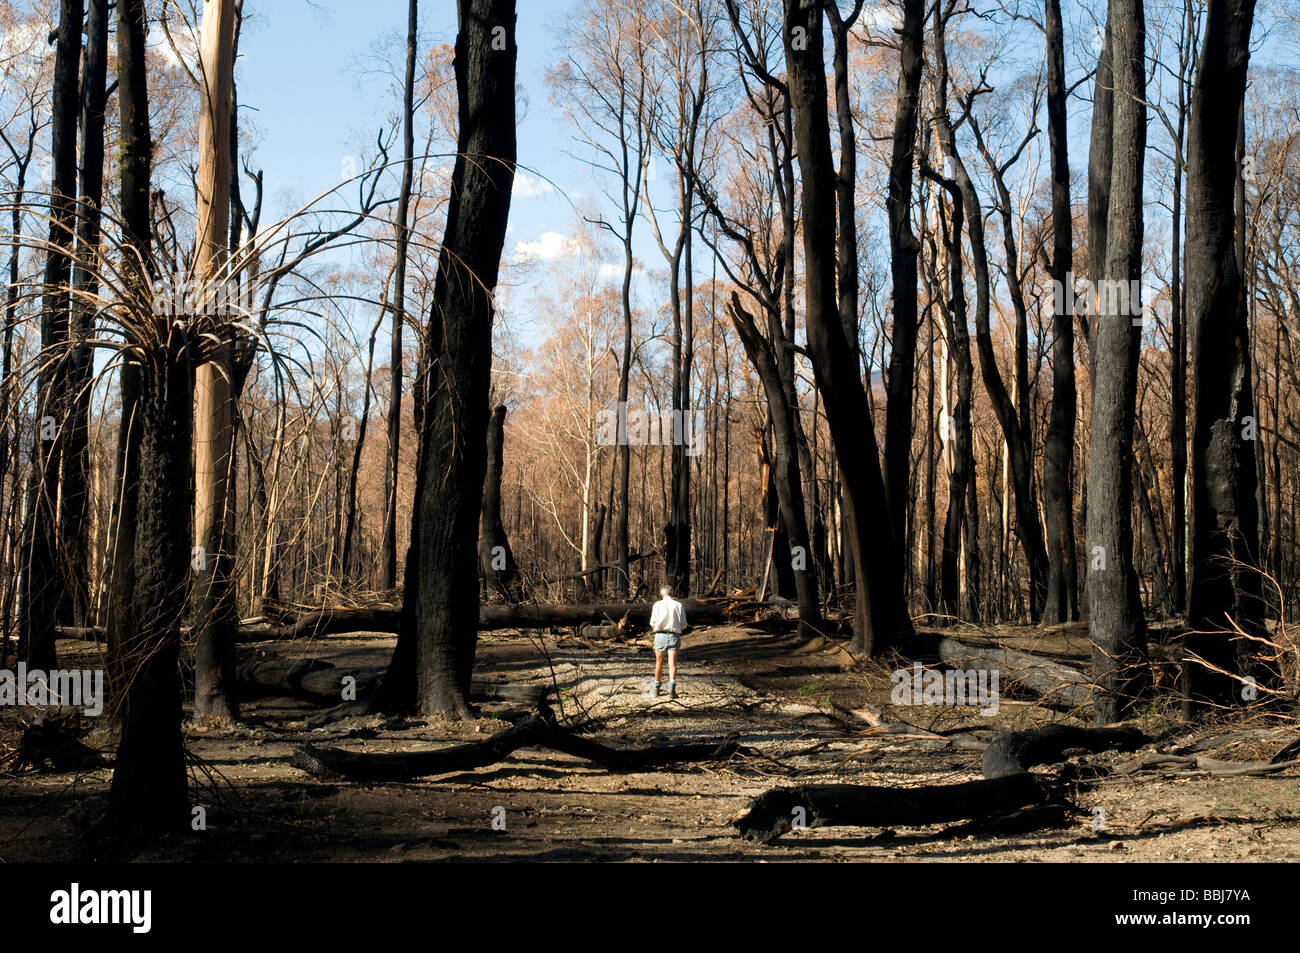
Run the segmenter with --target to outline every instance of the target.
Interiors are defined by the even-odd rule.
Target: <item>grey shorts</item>
[[[681,638],[679,634],[666,632],[655,633],[654,642],[654,647],[655,651],[669,651],[680,649]]]

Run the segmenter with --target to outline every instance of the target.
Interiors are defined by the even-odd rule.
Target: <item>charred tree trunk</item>
[[[180,663],[181,625],[190,566],[189,523],[175,514],[189,512],[191,504],[190,460],[193,412],[191,374],[184,337],[174,331],[165,337],[154,362],[141,369],[139,398],[136,405],[140,434],[140,477],[134,551],[135,569],[132,597],[125,613],[124,635],[120,650],[128,677],[121,703],[122,731],[115,758],[109,801],[109,825],[118,832],[166,833],[183,830],[189,815],[186,769],[181,724],[183,714]]]
[[[1123,308],[1119,293],[1096,294],[1102,289],[1094,275],[1092,370],[1093,395],[1089,462],[1087,531],[1089,558],[1088,590],[1094,673],[1099,688],[1094,701],[1094,718],[1100,725],[1122,719],[1145,691],[1148,674],[1145,664],[1145,625],[1139,597],[1133,545],[1133,459],[1138,359],[1141,342],[1140,301]],[[1104,276],[1108,288],[1137,288],[1142,274],[1142,180],[1146,131],[1144,52],[1145,24],[1141,0],[1111,0],[1108,16],[1106,58],[1108,53],[1114,84],[1109,122],[1094,123],[1093,136],[1110,131],[1113,138],[1105,189],[1109,199],[1105,217]],[[1099,66],[1098,89],[1105,82]]]
[[[827,110],[828,95],[823,50],[822,8],[819,0],[786,0],[784,35],[796,149],[800,160],[808,347],[841,470],[847,516],[853,531],[854,562],[858,572],[853,649],[872,656],[904,642],[913,634],[902,586],[901,562],[895,541],[871,532],[872,520],[887,508],[876,439],[861,374],[857,342],[847,340],[838,312],[835,283],[836,237],[834,175]]]
[[[153,269],[150,210],[151,157],[153,148],[149,120],[145,56],[147,15],[144,0],[117,0],[117,51],[119,123],[122,144],[119,150],[120,203],[122,220],[123,276],[125,290],[142,300],[149,300]],[[106,617],[107,671],[111,699],[121,699],[126,689],[124,645],[131,632],[129,611],[135,588],[135,530],[139,508],[140,448],[142,425],[138,411],[141,386],[141,370],[139,364],[124,360],[119,373],[121,416],[116,453],[113,512],[109,527],[108,563],[111,571]]]
[[[493,301],[510,204],[516,158],[515,87],[517,49],[514,0],[458,0],[459,30],[454,54],[459,113],[457,157],[452,176],[449,209],[427,328],[429,359],[410,547],[407,562],[403,627],[383,689],[382,704],[392,709],[417,706],[427,714],[471,715],[468,696],[477,635],[478,595],[476,554],[486,463]]]
[[[795,449],[792,417],[794,412],[787,402],[774,355],[768,342],[760,333],[753,317],[741,305],[738,295],[733,292],[728,311],[752,365],[756,368],[763,384],[772,422],[773,448],[771,471],[780,503],[781,522],[790,546],[803,547],[803,566],[794,565],[794,584],[799,604],[800,628],[804,634],[811,635],[821,624],[819,593],[816,574],[809,563],[810,549],[797,457]]]
[[[760,482],[762,489],[760,505],[764,530],[772,536],[764,548],[760,593],[764,594],[769,590],[781,598],[792,598],[796,593],[795,577],[792,566],[791,546],[793,541],[783,522],[782,490],[777,478],[777,452],[772,445],[776,440],[774,423],[757,434],[760,465]],[[769,442],[768,429],[773,430],[773,440]],[[779,464],[784,467],[787,463],[783,458]],[[774,410],[769,407],[769,418]]]
[[[957,368],[957,398],[952,415],[940,422],[942,439],[952,447],[952,467],[948,474],[948,499],[943,535],[940,575],[940,601],[944,612],[954,617],[963,615],[960,563],[964,526],[969,527],[978,514],[967,511],[968,485],[973,480],[973,453],[971,419],[974,368],[970,350],[961,238],[964,220],[963,201],[956,182],[938,175],[927,167],[925,174],[944,188],[950,199],[951,218],[943,237],[949,270],[948,285],[949,300],[937,303],[945,322],[951,354]],[[967,579],[978,577],[978,568],[967,559]],[[942,201],[936,198],[942,226]],[[933,278],[936,288],[941,280],[937,273]]]
[[[504,434],[504,420],[508,409],[502,404],[494,409],[489,421],[487,437],[486,472],[483,493],[482,522],[479,539],[479,557],[481,570],[489,588],[507,597],[518,571],[502,519],[501,492]]]
[[[1075,387],[1073,289],[1070,282],[1073,256],[1073,221],[1068,154],[1063,29],[1059,0],[1045,0],[1046,13],[1048,138],[1051,156],[1053,245],[1050,273],[1055,287],[1060,288],[1065,308],[1054,312],[1052,355],[1053,396],[1044,454],[1044,508],[1048,562],[1047,587],[1043,618],[1046,623],[1062,623],[1078,618],[1078,595],[1073,508],[1073,452],[1077,402]]]
[[[82,152],[77,231],[78,256],[72,270],[72,351],[69,370],[69,399],[71,411],[61,463],[63,467],[58,534],[63,546],[62,562],[66,584],[61,618],[73,625],[87,625],[92,603],[90,591],[90,463],[89,430],[93,353],[89,342],[94,332],[94,309],[88,299],[98,292],[97,268],[103,193],[105,116],[108,28],[108,0],[90,0],[87,19],[81,95]]]
[[[1184,711],[1190,716],[1237,701],[1235,675],[1250,674],[1250,644],[1231,633],[1233,623],[1249,636],[1264,636],[1261,580],[1258,570],[1258,513],[1251,355],[1243,275],[1235,243],[1237,230],[1246,227],[1234,208],[1238,169],[1234,141],[1223,133],[1224,119],[1241,113],[1247,78],[1254,0],[1210,0],[1190,115],[1187,193],[1187,304],[1195,387],[1192,453],[1191,574],[1188,598],[1188,652],[1231,674],[1210,671],[1193,659],[1183,669]]]
[[[46,670],[55,668],[55,631],[61,599],[63,577],[59,551],[57,506],[62,452],[66,442],[70,371],[69,335],[71,270],[77,182],[76,141],[83,0],[62,0],[56,46],[52,100],[51,188],[47,259],[45,264],[41,321],[41,363],[37,386],[37,428],[28,495],[27,559],[23,575],[19,656],[30,668]]]
[[[887,388],[885,447],[885,484],[893,535],[897,545],[905,541],[904,528],[909,499],[910,462],[913,427],[912,413],[918,321],[917,297],[919,245],[911,229],[911,201],[915,142],[918,119],[922,65],[924,0],[903,0],[900,39],[900,74],[898,79],[887,204],[890,234],[891,272],[893,287],[893,322]]]

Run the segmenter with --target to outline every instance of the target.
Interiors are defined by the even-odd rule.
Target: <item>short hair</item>
[[[662,597],[668,597],[672,595],[671,587],[667,586],[661,586],[659,592]]]

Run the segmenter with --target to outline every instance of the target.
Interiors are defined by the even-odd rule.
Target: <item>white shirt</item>
[[[650,623],[653,632],[670,632],[679,634],[686,628],[687,624],[683,604],[668,595],[653,605]]]

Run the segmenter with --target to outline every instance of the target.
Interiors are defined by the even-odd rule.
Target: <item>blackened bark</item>
[[[1052,281],[1063,291],[1064,311],[1054,312],[1052,355],[1053,396],[1044,454],[1044,508],[1048,561],[1047,590],[1043,618],[1048,623],[1066,622],[1078,618],[1078,594],[1073,507],[1073,451],[1077,403],[1075,386],[1073,288],[1067,286],[1073,259],[1073,225],[1068,154],[1063,29],[1059,0],[1045,0],[1045,20],[1047,51],[1047,107],[1052,186],[1053,247],[1050,271]]]
[[[763,562],[763,583],[760,587],[760,592],[768,591],[784,599],[794,598],[796,594],[795,576],[792,566],[791,537],[786,530],[782,517],[781,489],[776,477],[777,462],[776,458],[775,439],[769,439],[769,431],[775,427],[769,424],[757,432],[760,467],[760,484],[762,489],[760,507],[765,531],[771,535]],[[773,412],[769,407],[769,418]]]
[[[184,831],[189,816],[186,769],[181,724],[183,714],[180,663],[180,629],[190,568],[190,527],[188,517],[192,503],[190,463],[193,414],[192,373],[182,335],[173,332],[158,360],[141,369],[139,398],[136,404],[140,434],[140,472],[134,552],[135,570],[132,596],[125,614],[125,634],[119,650],[128,676],[121,704],[122,730],[116,756],[109,800],[109,826],[116,831],[160,833]]]
[[[1233,674],[1250,675],[1251,645],[1230,633],[1233,623],[1250,636],[1264,636],[1257,544],[1258,518],[1252,373],[1244,283],[1235,243],[1237,230],[1244,227],[1234,207],[1238,171],[1234,140],[1223,133],[1224,117],[1240,115],[1247,78],[1254,0],[1210,0],[1191,107],[1188,143],[1186,299],[1195,387],[1192,447],[1191,560],[1188,602],[1188,651],[1231,674],[1213,672],[1192,660],[1183,671],[1184,711],[1188,716],[1202,714],[1212,706],[1233,704],[1240,696]]]
[[[922,65],[924,0],[903,0],[900,39],[900,74],[898,79],[887,206],[890,234],[891,271],[893,287],[893,319],[887,389],[885,441],[885,485],[894,537],[899,544],[904,540],[903,529],[909,501],[910,466],[917,329],[918,243],[911,229],[911,201],[915,143],[918,119]]]
[[[1187,577],[1187,517],[1186,508],[1187,460],[1187,344],[1185,297],[1183,293],[1182,242],[1182,209],[1184,178],[1184,154],[1188,87],[1195,56],[1192,40],[1195,19],[1190,0],[1184,0],[1182,31],[1180,39],[1173,195],[1171,205],[1171,411],[1172,526],[1171,533],[1173,601],[1175,612],[1182,614],[1186,607]]]
[[[1015,240],[1011,196],[1004,177],[1014,158],[998,166],[985,146],[976,124],[975,137],[990,166],[1001,209],[1008,289],[1016,318],[1015,375],[1018,402],[1011,397],[1002,378],[993,347],[990,326],[991,278],[986,249],[983,212],[978,196],[957,148],[945,115],[940,116],[939,143],[951,156],[965,205],[977,295],[976,335],[982,378],[1005,438],[1014,496],[1016,535],[1022,546],[1029,569],[1030,619],[1037,622],[1045,599],[1048,559],[1039,521],[1038,505],[1033,483],[1033,453],[1029,399],[1028,368],[1028,324],[1023,290],[1019,280],[1019,257]],[[946,61],[940,73],[946,76]],[[945,42],[938,36],[936,46]]]
[[[145,58],[147,13],[144,0],[118,0],[117,57],[121,147],[118,152],[122,224],[123,280],[128,293],[148,301],[153,271],[150,210],[149,206],[152,151]],[[116,454],[113,515],[110,521],[108,561],[111,567],[106,625],[108,679],[111,699],[122,697],[126,676],[122,647],[130,633],[128,611],[135,588],[135,529],[139,509],[140,443],[142,427],[138,412],[142,373],[136,363],[124,360],[120,372],[121,417]]]
[[[786,400],[775,356],[769,343],[759,332],[755,319],[743,307],[734,292],[727,310],[750,360],[760,377],[768,403],[772,423],[773,445],[772,475],[780,505],[781,522],[790,545],[803,547],[802,567],[794,567],[794,583],[799,605],[800,631],[811,636],[820,627],[821,619],[817,577],[810,560],[812,553],[810,549],[792,420],[794,412]]]
[[[1101,43],[1095,76],[1089,159],[1088,190],[1088,220],[1089,280],[1094,283],[1104,276],[1106,264],[1106,247],[1111,185],[1111,165],[1114,132],[1113,127],[1114,77],[1112,67],[1112,43],[1110,13],[1108,8],[1106,26],[1097,28]],[[1096,299],[1090,295],[1087,325],[1086,348],[1090,371],[1094,367],[1093,350],[1097,321]]]
[[[957,617],[962,615],[960,559],[964,525],[969,518],[966,512],[967,486],[972,470],[973,456],[971,418],[974,370],[970,350],[961,242],[964,219],[962,200],[955,182],[930,173],[930,177],[942,184],[950,196],[951,220],[943,237],[949,268],[948,286],[949,300],[937,302],[946,326],[950,354],[957,367],[957,397],[951,417],[940,422],[942,440],[952,445],[952,468],[948,475],[948,499],[943,532],[940,568],[940,602],[944,613]],[[936,287],[940,285],[941,277],[936,274],[933,280]],[[973,567],[968,563],[968,578]]]
[[[872,656],[904,642],[913,634],[903,590],[901,562],[895,541],[871,530],[878,520],[888,515],[876,439],[861,374],[857,342],[847,340],[838,313],[835,282],[836,234],[834,175],[827,108],[828,94],[824,62],[821,0],[786,0],[784,36],[796,150],[800,163],[808,348],[841,470],[846,513],[853,530],[854,563],[858,570],[853,650]]]
[[[502,595],[509,595],[511,585],[517,574],[517,566],[511,549],[502,518],[501,489],[503,460],[504,424],[507,408],[499,404],[493,411],[489,421],[487,437],[486,470],[483,493],[482,522],[479,539],[479,558],[481,570],[489,588]]]
[[[504,242],[516,161],[515,86],[517,48],[514,0],[458,0],[459,30],[454,54],[459,110],[457,157],[452,176],[449,209],[427,328],[429,360],[401,634],[383,689],[382,704],[390,708],[420,707],[425,714],[471,715],[468,698],[478,627],[477,543],[485,475],[494,291]]]
[[[78,256],[72,270],[72,351],[69,370],[69,416],[67,437],[61,460],[63,470],[59,514],[62,565],[66,582],[60,618],[73,625],[87,625],[92,602],[89,590],[90,522],[88,489],[90,476],[89,432],[92,349],[89,342],[93,334],[95,308],[89,299],[98,292],[97,268],[103,193],[105,108],[107,67],[108,0],[90,0],[87,19],[81,95],[82,146],[77,231]]]
[[[1100,686],[1094,700],[1094,718],[1100,725],[1125,718],[1146,689],[1149,674],[1145,666],[1145,621],[1141,610],[1133,548],[1133,460],[1137,373],[1142,323],[1133,321],[1140,302],[1129,302],[1129,309],[1118,308],[1120,295],[1097,295],[1091,354],[1093,391],[1088,486],[1087,544],[1089,555],[1088,592],[1095,682]],[[1142,277],[1142,180],[1146,131],[1144,52],[1145,24],[1141,0],[1111,0],[1108,16],[1109,53],[1114,85],[1109,123],[1101,122],[1113,135],[1109,167],[1103,279],[1130,287]]]
[[[62,590],[57,507],[62,452],[66,441],[69,400],[69,329],[70,289],[77,184],[76,147],[79,67],[84,0],[62,0],[56,46],[52,100],[51,192],[47,258],[45,263],[41,323],[42,362],[37,383],[37,428],[28,495],[27,557],[21,590],[19,656],[31,669],[55,669],[55,633]]]

